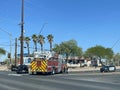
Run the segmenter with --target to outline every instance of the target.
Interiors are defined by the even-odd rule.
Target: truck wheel
[[[53,68],[51,74],[52,75],[56,74],[55,73],[55,68]]]
[[[38,73],[35,71],[32,73],[35,75]]]
[[[31,75],[33,74],[30,68],[28,68],[28,72],[30,76]]]
[[[64,68],[64,73],[68,73],[68,68]]]

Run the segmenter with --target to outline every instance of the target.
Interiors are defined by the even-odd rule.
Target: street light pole
[[[20,54],[21,52],[20,57],[20,64],[23,64],[23,48],[24,40],[23,42],[24,38],[24,0],[22,0],[21,15],[21,38],[20,36],[21,44],[21,50]]]
[[[10,33],[10,65],[11,63],[11,59],[12,47],[11,43],[12,41],[12,35]]]

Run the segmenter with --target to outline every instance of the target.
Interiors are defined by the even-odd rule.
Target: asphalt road
[[[107,73],[89,72],[73,73],[65,74],[47,75],[35,75],[21,74],[17,74],[13,72],[8,71],[0,72],[0,90],[120,90],[120,72],[111,72]]]

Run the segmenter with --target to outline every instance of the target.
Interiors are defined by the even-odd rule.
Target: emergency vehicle
[[[50,73],[50,74],[61,73],[68,73],[68,68],[66,63],[62,55],[60,55],[54,52],[46,51],[42,51],[44,52],[34,52],[34,57],[33,62],[32,60],[29,66],[29,71],[28,69],[29,74],[34,74],[41,73],[45,74]]]
[[[26,58],[24,55],[23,60],[23,65],[25,65],[29,66],[31,61],[35,58],[31,57],[26,56]],[[17,64],[18,67],[20,64],[20,57]]]

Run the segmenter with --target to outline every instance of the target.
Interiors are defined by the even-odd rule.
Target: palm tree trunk
[[[35,51],[37,51],[37,44],[35,44]]]
[[[28,52],[28,58],[30,55],[29,44],[27,44]]]
[[[50,43],[50,51],[52,51],[52,43]]]
[[[41,51],[43,51],[43,44],[41,44]]]

